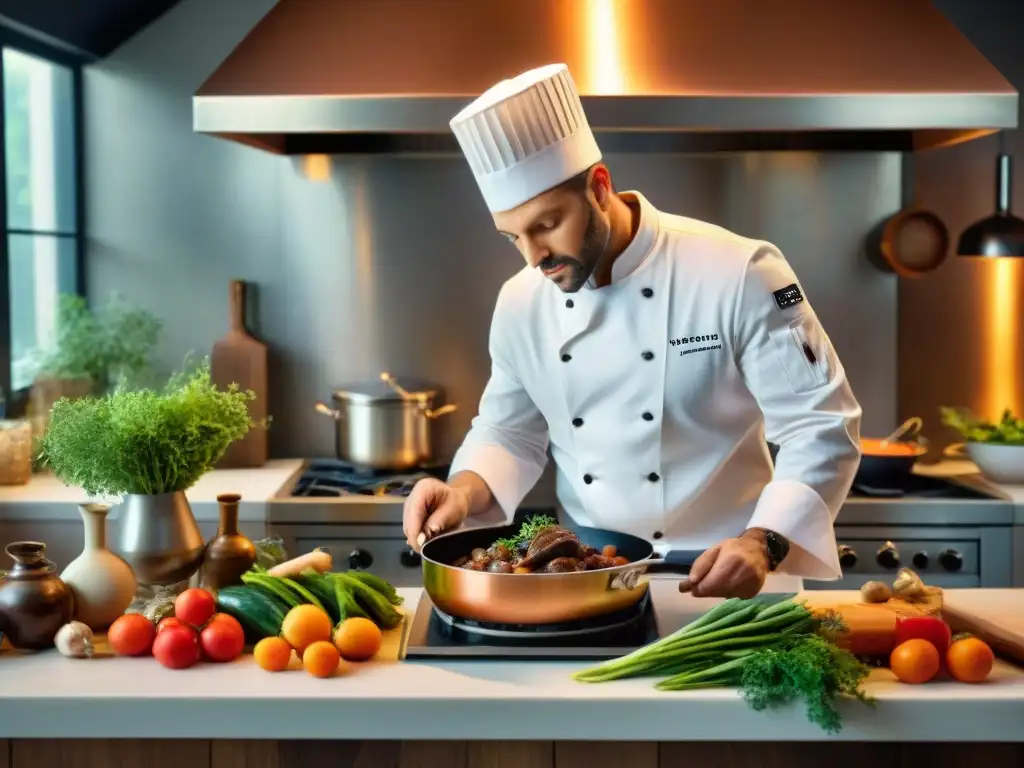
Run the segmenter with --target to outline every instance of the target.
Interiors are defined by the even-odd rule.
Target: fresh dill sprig
[[[794,701],[801,701],[805,704],[808,720],[830,733],[838,733],[841,729],[841,717],[835,705],[839,697],[845,696],[854,698],[870,706],[874,706],[875,700],[866,695],[859,686],[871,671],[850,653],[833,645],[820,635],[810,634],[755,652],[743,662],[740,685],[745,700],[756,712]]]

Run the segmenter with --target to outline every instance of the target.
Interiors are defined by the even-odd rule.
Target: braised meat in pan
[[[552,519],[542,516],[536,516],[525,523],[517,537],[497,541],[488,548],[478,548],[454,563],[455,567],[495,573],[565,573],[589,570],[596,570],[628,564],[629,560],[617,554],[613,545],[605,546],[601,551],[582,543],[572,530],[555,524]]]

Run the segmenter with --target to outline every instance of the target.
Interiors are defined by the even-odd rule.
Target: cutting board
[[[248,403],[251,418],[257,422],[267,417],[268,405],[268,351],[266,345],[254,338],[246,329],[246,282],[234,279],[230,284],[229,299],[230,331],[214,344],[211,356],[211,374],[214,384],[220,389],[225,390],[233,383],[237,383],[240,389],[253,391],[257,397]],[[258,467],[266,464],[268,453],[266,428],[254,426],[245,437],[231,444],[216,466],[220,468]]]
[[[979,589],[946,591],[942,614],[954,634],[958,632],[968,632],[987,642],[998,654],[1024,665],[1024,589]]]

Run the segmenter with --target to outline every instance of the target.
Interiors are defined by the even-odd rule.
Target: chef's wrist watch
[[[750,529],[744,533],[746,534],[754,533],[757,538],[762,540],[764,544],[768,561],[768,572],[775,572],[789,553],[790,545],[789,541],[783,536],[767,529]]]

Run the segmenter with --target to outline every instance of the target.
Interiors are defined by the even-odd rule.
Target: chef
[[[796,275],[776,246],[704,222],[659,211],[638,191],[616,191],[567,67],[555,63],[498,83],[455,116],[450,123],[500,235],[519,251],[526,263],[499,291],[489,337],[491,373],[469,433],[454,458],[448,481],[427,479],[416,484],[404,507],[404,530],[411,546],[497,508],[508,521],[544,470],[549,452],[555,463],[559,503],[573,523],[629,533],[651,541],[656,551],[698,551],[688,582],[694,596],[751,597],[759,592],[771,571],[824,581],[841,576],[833,524],[858,466],[861,411],[838,357]],[[779,447],[773,467],[766,439]]]

